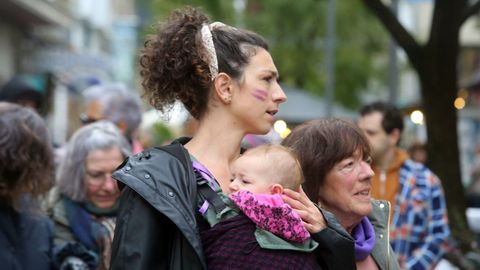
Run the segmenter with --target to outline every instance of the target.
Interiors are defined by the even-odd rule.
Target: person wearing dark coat
[[[32,110],[12,103],[0,102],[0,265],[2,270],[46,270],[53,269],[52,259],[53,245],[53,223],[42,213],[38,198],[49,190],[53,181],[53,155],[46,126],[41,118]]]
[[[17,104],[34,109],[36,111],[42,115],[45,111],[45,95],[31,83],[23,77],[19,76],[15,76],[3,85],[0,90],[0,101],[3,101]]]
[[[141,74],[143,78],[144,95],[153,106],[163,112],[177,102],[182,103],[199,124],[194,136],[189,140],[181,140],[165,147],[148,149],[141,153],[128,158],[112,176],[123,186],[112,248],[111,270],[126,269],[207,269],[205,256],[200,234],[212,229],[200,213],[200,209],[217,208],[216,198],[210,194],[218,189],[227,192],[232,174],[230,170],[231,163],[241,155],[241,140],[247,134],[265,134],[270,131],[280,104],[287,99],[278,82],[279,73],[268,50],[268,45],[262,37],[249,31],[235,28],[218,22],[211,23],[206,15],[196,9],[188,8],[173,12],[168,20],[146,41],[140,57]],[[353,269],[347,267],[353,265],[353,242],[327,227],[321,212],[303,191],[291,206],[303,221],[306,229],[319,244],[318,250],[313,251],[323,269]],[[206,184],[205,179],[197,179],[192,164],[193,160],[208,169],[213,179]],[[351,252],[352,256],[329,265],[325,264],[328,255],[336,252]],[[257,242],[252,242],[252,248],[260,248]]]

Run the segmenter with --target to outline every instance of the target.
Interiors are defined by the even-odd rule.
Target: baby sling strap
[[[204,214],[209,206],[213,206],[212,207],[216,214],[219,214],[226,206],[221,198],[212,188],[209,184],[209,182],[215,181],[214,178],[209,171],[205,168],[203,164],[193,159],[192,164],[195,173],[197,186],[197,191],[205,200],[202,206],[199,210],[201,214]]]

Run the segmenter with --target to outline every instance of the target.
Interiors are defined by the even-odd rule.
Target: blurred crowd
[[[42,116],[46,110],[44,96],[27,82],[15,77],[2,87],[0,93],[0,195],[2,220],[0,230],[2,249],[0,260],[14,267],[10,269],[108,269],[109,265],[120,192],[118,185],[112,177],[114,171],[129,155],[141,153],[144,148],[168,143],[172,135],[166,126],[163,134],[168,134],[163,141],[142,140],[139,132],[144,107],[137,91],[119,83],[109,83],[90,86],[82,92],[82,111],[79,118],[83,126],[76,130],[65,145],[54,145]],[[376,118],[379,112],[381,118],[391,117],[391,110],[396,110],[379,102],[363,109],[358,123],[369,139],[375,153],[384,153],[373,157],[374,165],[380,165],[382,160],[395,160],[384,154],[389,152],[386,145],[397,146],[403,126],[389,128],[391,133],[395,129],[393,144],[379,141],[375,132],[381,132],[381,125]],[[267,135],[248,134],[242,141],[242,148],[247,149],[266,144],[280,144],[283,139],[272,129]],[[424,143],[414,142],[406,151],[398,152],[399,164],[410,159],[419,164],[427,164],[427,154]],[[472,172],[472,181],[467,190],[468,206],[480,207],[479,169]],[[381,177],[399,177],[394,163],[381,165],[383,169],[377,169],[373,184],[379,188],[385,179]],[[389,200],[395,210],[396,187],[387,186],[373,191],[376,198]],[[199,123],[191,117],[185,119],[182,135],[193,136]],[[392,216],[394,222],[401,224],[401,212]],[[391,134],[384,129],[386,136],[386,141]],[[404,240],[398,240],[400,245],[405,245]],[[149,128],[148,133],[156,132]]]
[[[141,152],[144,147],[140,141],[139,129],[144,111],[143,104],[136,89],[130,89],[121,83],[107,83],[90,86],[82,92],[82,112],[79,117],[82,126],[73,133],[66,145],[55,145],[49,132],[44,118],[47,106],[44,94],[22,77],[16,76],[3,85],[0,91],[0,214],[1,218],[0,227],[0,263],[10,269],[108,269],[120,191],[111,174],[127,156]],[[162,141],[168,141],[171,135],[167,134]]]
[[[191,115],[181,120],[181,131],[174,131],[160,121],[147,124],[145,106],[137,90],[118,82],[96,83],[82,90],[78,129],[74,130],[65,144],[59,145],[53,142],[44,118],[50,106],[42,92],[17,75],[0,88],[0,264],[3,269],[80,269],[149,269],[151,265],[193,266],[187,269],[213,268],[231,264],[231,259],[246,255],[238,247],[236,229],[243,233],[241,225],[246,225],[248,237],[238,241],[268,244],[249,249],[251,260],[238,260],[244,265],[261,263],[264,255],[270,258],[287,258],[289,263],[306,262],[307,269],[434,269],[449,254],[457,250],[451,235],[444,192],[440,179],[426,166],[428,158],[424,143],[414,142],[406,149],[399,147],[404,127],[402,113],[392,104],[380,101],[367,104],[360,109],[357,120],[322,119],[301,123],[284,139],[271,127],[279,107],[287,98],[278,82],[278,74],[264,40],[256,34],[219,23],[211,23],[198,11],[187,9],[158,31],[158,40],[146,42],[141,61],[146,99],[161,112],[175,102],[182,103]],[[480,208],[480,164],[472,173],[472,181],[466,191],[468,207]],[[265,194],[253,195],[258,189],[244,187],[264,181],[261,172],[277,181],[288,174],[287,181],[298,180],[293,188],[284,188],[280,180],[272,190],[260,185]],[[224,197],[235,192],[247,191],[251,199],[240,211]],[[303,234],[302,244],[292,243],[277,234],[291,236],[287,227],[293,218]],[[231,220],[244,222],[233,228],[228,237],[212,239],[232,228],[227,226]],[[243,179],[243,170],[256,172],[259,179]],[[207,248],[209,239],[226,249]],[[289,177],[289,166],[296,167],[296,176]],[[276,150],[289,158],[277,159]],[[286,224],[271,224],[274,219],[283,220]],[[182,64],[176,62],[181,57],[190,59]],[[473,256],[469,267],[480,261]],[[232,210],[234,216],[227,216],[225,209]],[[258,146],[281,144],[279,148]],[[200,203],[198,213],[191,206]],[[270,159],[265,164],[258,156]],[[283,264],[275,259],[267,263]],[[249,211],[254,214],[242,220]],[[185,41],[175,35],[185,35]]]

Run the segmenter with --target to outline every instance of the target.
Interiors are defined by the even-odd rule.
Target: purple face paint
[[[265,101],[268,95],[267,91],[259,89],[255,89],[253,93],[252,94],[255,98],[262,102]]]

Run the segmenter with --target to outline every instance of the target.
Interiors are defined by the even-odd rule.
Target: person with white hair
[[[48,206],[50,215],[55,224],[55,235],[54,242],[56,246],[56,252],[54,252],[54,263],[61,269],[76,269],[71,265],[81,265],[90,269],[108,269],[110,260],[110,248],[113,237],[120,193],[117,183],[111,176],[113,172],[131,152],[131,147],[119,130],[113,123],[104,120],[86,125],[75,132],[67,145],[66,155],[60,165],[57,175],[57,185],[50,193]]]
[[[90,123],[103,119],[108,120],[116,124],[132,146],[133,153],[141,152],[143,148],[140,143],[136,138],[136,132],[142,120],[142,103],[140,98],[136,91],[128,88],[124,83],[106,83],[92,86],[84,90],[83,94],[85,106],[85,112],[80,115],[80,119],[84,125]]]

